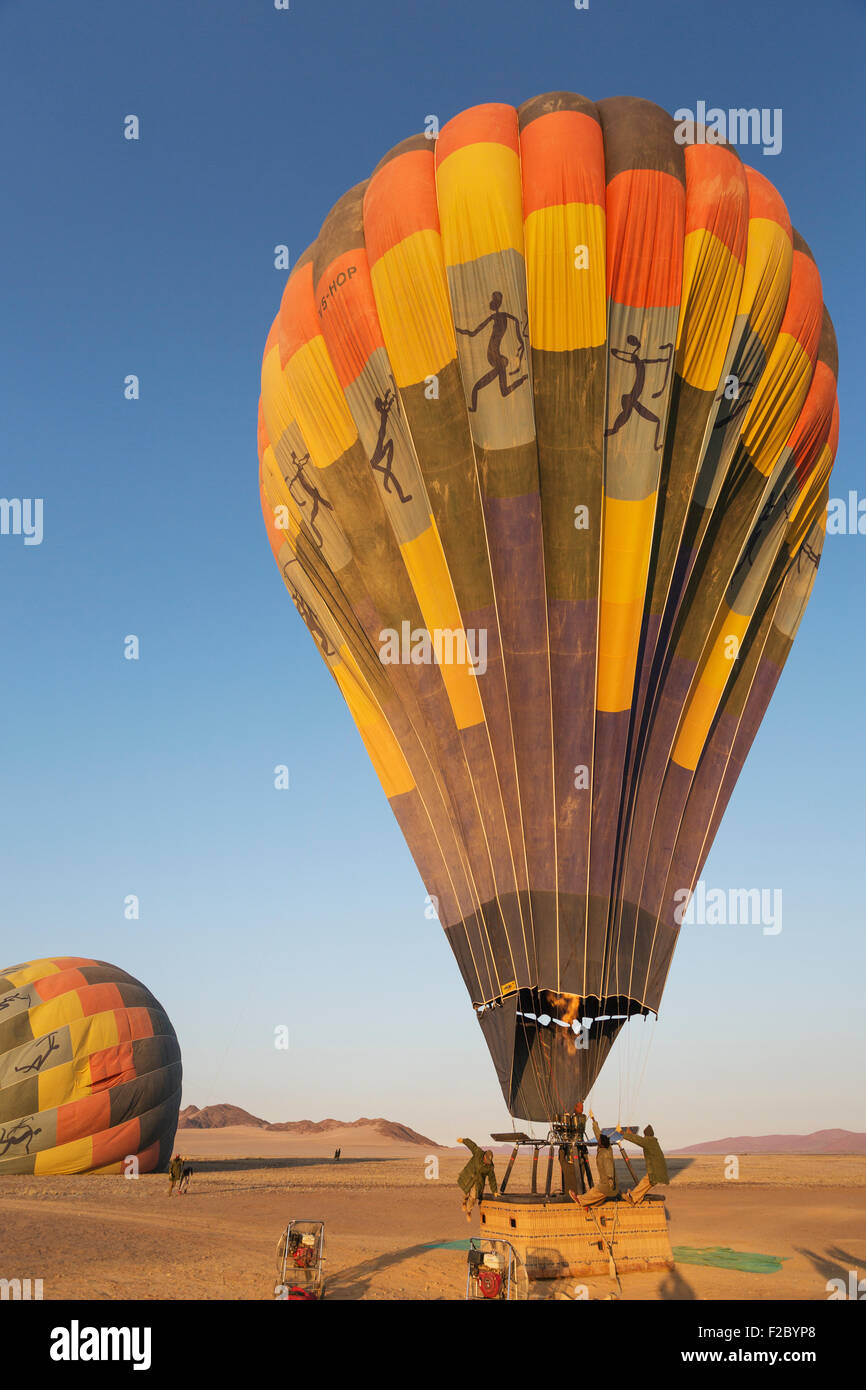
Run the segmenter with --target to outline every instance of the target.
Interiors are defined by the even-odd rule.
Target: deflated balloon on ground
[[[124,971],[106,963],[78,957],[42,959],[0,969],[0,1174],[148,1173],[166,1166],[177,1125],[182,1079],[181,1053],[175,1032],[161,1005],[145,986]]]

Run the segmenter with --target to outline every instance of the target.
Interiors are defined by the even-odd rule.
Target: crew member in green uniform
[[[471,1210],[476,1201],[480,1203],[486,1182],[489,1186],[491,1193],[495,1198],[498,1194],[498,1190],[491,1149],[483,1150],[470,1138],[459,1138],[457,1142],[466,1145],[472,1155],[460,1174],[457,1181],[464,1194],[462,1205],[468,1221],[471,1221]]]
[[[624,1139],[642,1148],[644,1154],[646,1169],[645,1175],[632,1190],[625,1194],[626,1199],[635,1205],[640,1205],[650,1188],[657,1185],[666,1185],[669,1181],[668,1171],[664,1154],[654,1132],[652,1125],[646,1125],[642,1137],[637,1130],[626,1129],[623,1131]]]
[[[175,1185],[180,1183],[182,1177],[183,1167],[183,1160],[179,1154],[175,1154],[170,1163],[169,1167],[170,1187],[169,1196],[174,1194]]]
[[[596,1164],[597,1176],[595,1185],[583,1194],[570,1193],[571,1197],[582,1206],[592,1206],[615,1198],[618,1194],[614,1156],[609,1137],[601,1132],[592,1110],[589,1111],[597,1146]]]

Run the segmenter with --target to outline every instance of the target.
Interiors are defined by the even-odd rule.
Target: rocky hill
[[[712,1154],[866,1154],[866,1134],[840,1129],[830,1129],[813,1132],[807,1135],[738,1136],[700,1143],[679,1149],[674,1152],[693,1155]]]
[[[422,1145],[431,1148],[441,1147],[436,1142],[405,1125],[380,1117],[374,1118],[362,1117],[354,1121],[342,1121],[330,1118],[320,1121],[302,1120],[271,1123],[234,1105],[222,1103],[201,1108],[192,1105],[185,1107],[179,1114],[178,1129],[215,1129],[242,1126],[301,1135],[324,1133],[331,1131],[364,1128],[371,1129],[385,1138],[400,1143]]]

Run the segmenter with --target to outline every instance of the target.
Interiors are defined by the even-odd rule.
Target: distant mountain
[[[273,1132],[283,1132],[301,1135],[325,1133],[334,1130],[343,1130],[362,1127],[371,1129],[383,1137],[399,1143],[423,1145],[428,1148],[442,1147],[431,1139],[398,1122],[393,1122],[381,1117],[375,1118],[362,1117],[350,1122],[330,1118],[317,1122],[305,1120],[270,1123],[238,1107],[224,1103],[201,1108],[191,1105],[180,1111],[178,1129],[214,1129],[238,1126],[252,1127]]]
[[[192,1104],[179,1112],[178,1128],[194,1128],[198,1129],[221,1128],[233,1126],[250,1126],[258,1128],[267,1128],[267,1122],[250,1114],[241,1108],[226,1104],[219,1104],[199,1109]]]
[[[672,1151],[677,1153],[693,1155],[708,1154],[866,1154],[866,1133],[853,1132],[842,1129],[828,1129],[804,1135],[737,1136],[693,1145]]]

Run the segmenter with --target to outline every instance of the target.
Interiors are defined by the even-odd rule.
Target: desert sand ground
[[[465,1251],[435,1247],[479,1233],[478,1217],[467,1225],[455,1181],[466,1154],[438,1149],[438,1178],[424,1176],[430,1167],[425,1149],[393,1146],[353,1131],[323,1141],[316,1135],[300,1141],[266,1131],[180,1131],[177,1148],[193,1158],[195,1172],[188,1195],[169,1198],[166,1175],[1,1178],[2,1243],[0,1276],[43,1278],[45,1299],[271,1299],[274,1290],[276,1241],[289,1219],[323,1219],[326,1224],[326,1299],[430,1300],[463,1298],[466,1273]],[[866,1158],[743,1157],[738,1181],[725,1181],[722,1158],[676,1156],[667,1195],[672,1246],[719,1246],[782,1257],[778,1273],[757,1274],[679,1263],[673,1272],[623,1275],[622,1299],[827,1299],[826,1280],[866,1271]],[[603,1297],[615,1287],[608,1278],[587,1281],[591,1297]],[[342,1137],[343,1159],[338,1165],[329,1157]],[[523,1186],[519,1164],[510,1182],[513,1192]],[[369,1153],[374,1139],[384,1152]]]

